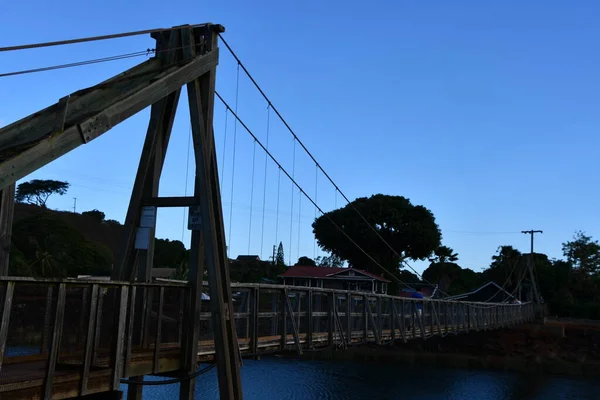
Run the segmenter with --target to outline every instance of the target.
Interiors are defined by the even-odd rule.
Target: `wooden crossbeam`
[[[4,188],[83,144],[87,143],[138,112],[155,103],[184,85],[216,67],[218,60],[218,47],[205,54],[196,56],[188,62],[171,66],[163,64],[157,59],[150,60],[135,67],[111,81],[72,94],[66,113],[64,132],[53,134],[57,113],[61,112],[59,104],[55,105],[0,130],[0,190]],[[83,113],[76,105],[90,104]],[[89,112],[97,112],[91,116]]]

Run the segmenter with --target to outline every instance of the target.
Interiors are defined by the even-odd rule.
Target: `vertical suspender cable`
[[[291,194],[290,229],[290,236],[289,259],[289,265],[292,266],[292,257],[293,223],[293,217],[294,195],[294,185],[292,182],[291,190]],[[296,140],[294,137],[293,144],[293,156],[292,175],[292,179],[294,179],[295,173],[295,168],[296,146]]]
[[[223,185],[225,173],[224,174],[225,169],[226,149],[227,132],[228,112],[229,111],[226,107],[225,112],[225,126],[224,131],[223,146],[222,157],[221,166],[221,170],[220,185],[222,191],[223,189]]]
[[[275,244],[278,245],[278,236],[279,220],[280,200],[280,190],[281,172],[281,168],[278,168],[278,172],[277,191],[277,198],[276,213],[276,217],[275,238]]]
[[[187,196],[188,183],[189,169],[189,163],[191,143],[192,134],[191,131],[191,123],[190,123],[188,139],[188,145],[186,163],[185,183],[184,192],[184,196]],[[184,242],[185,222],[186,212],[186,208],[183,209],[183,210],[181,238],[182,243]]]
[[[247,254],[250,254],[251,242],[252,224],[253,202],[254,191],[255,171],[256,148],[256,141],[254,141],[253,146],[252,169],[251,188],[251,192],[250,197],[251,197],[249,221],[249,229],[248,246],[248,250]]]
[[[317,165],[315,165],[315,171],[316,169],[315,176],[315,203],[318,203],[318,172],[319,170]],[[317,241],[315,236],[313,244],[313,257],[316,261],[317,253]],[[317,208],[315,205],[314,210],[314,220],[318,219],[317,218]]]
[[[229,231],[227,243],[227,249],[228,257],[230,255],[231,243],[231,235],[233,230],[232,223],[233,208],[234,190],[235,167],[236,151],[237,128],[238,122],[236,118],[234,125],[233,149],[232,172],[232,178],[230,198],[230,204],[229,227]],[[237,69],[236,86],[235,109],[235,114],[238,115],[239,84],[239,76],[240,64],[238,63]]]
[[[301,207],[302,197],[302,193],[299,189],[299,196],[298,205],[299,209],[298,214],[298,237],[297,242],[298,240],[297,249],[297,259],[299,259],[300,255],[299,250],[300,252],[300,247],[301,227]]]
[[[263,201],[262,210],[262,221],[261,234],[260,251],[262,256],[264,250],[263,245],[264,247],[264,233],[265,213],[266,199],[267,177],[267,172],[268,156],[265,151],[264,174]],[[270,114],[270,104],[268,104],[267,109],[267,116],[266,139],[266,147],[268,151],[269,145],[269,136]]]

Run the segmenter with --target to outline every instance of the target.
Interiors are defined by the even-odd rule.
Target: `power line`
[[[277,160],[267,148],[262,143],[258,138],[239,117],[237,114],[216,90],[215,94],[224,105],[224,106],[228,108],[231,113],[237,121],[247,132],[279,168],[298,189],[303,194],[332,224],[338,230],[354,245],[376,265],[389,274],[400,283],[408,287],[410,287],[384,267],[351,238],[329,215],[325,213],[297,182]]]
[[[148,34],[169,31],[182,28],[182,27],[197,28],[207,26],[207,24],[196,24],[194,25],[185,26],[174,28],[157,28],[145,30],[125,32],[121,33],[88,37],[64,40],[58,41],[29,44],[4,47],[0,47],[0,52],[21,50],[46,47],[57,46],[103,40],[127,37],[131,36]]]

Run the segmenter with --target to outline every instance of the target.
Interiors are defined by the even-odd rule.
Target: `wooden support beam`
[[[15,285],[15,282],[7,282],[6,287],[6,291],[4,295],[3,310],[0,323],[0,372],[4,358],[6,347],[6,342],[8,335],[8,331],[10,323],[10,319],[12,308],[12,304]]]
[[[50,399],[52,395],[52,386],[60,349],[63,329],[63,323],[65,310],[66,292],[66,284],[64,283],[59,284],[57,303],[50,351],[47,363],[45,380],[44,383],[44,399]]]
[[[190,266],[190,279],[195,297],[192,301],[190,316],[194,318],[200,310],[200,300],[204,267],[205,262],[208,270],[210,302],[215,340],[217,372],[221,398],[234,399],[242,399],[241,382],[239,367],[240,359],[237,338],[233,316],[233,300],[230,285],[226,247],[213,128],[214,95],[216,72],[214,68],[187,84],[196,171],[194,195],[199,201],[198,210],[201,216],[202,224],[201,230],[192,230],[192,251],[202,252],[205,256],[199,259],[194,257]],[[191,59],[196,58],[197,51],[213,53],[218,49],[218,36],[214,26],[199,30],[182,29],[182,41],[184,56]],[[187,351],[190,355],[186,368],[191,373],[195,368],[195,358],[197,354],[199,319],[190,333]],[[194,399],[194,379],[182,383],[180,391],[180,399]]]
[[[307,292],[307,310],[306,314],[307,322],[307,348],[312,350],[313,344],[312,342],[313,340],[313,293],[310,289]]]
[[[83,396],[88,394],[88,382],[92,363],[92,359],[94,340],[94,334],[96,326],[96,317],[99,286],[96,284],[92,286],[92,290],[90,294],[90,306],[86,334],[84,356],[84,360],[82,366],[80,385],[79,396]]]
[[[0,191],[0,276],[8,276],[10,252],[12,233],[13,220],[15,196],[15,182],[9,185]]]
[[[381,339],[377,324],[372,312],[370,305],[369,299],[366,296],[364,297],[365,301],[365,306],[367,310],[367,313],[373,329],[373,333],[375,338],[376,343],[379,344],[381,343]],[[368,335],[366,339],[367,341],[368,337]]]
[[[284,289],[286,301],[286,305],[287,311],[291,318],[292,331],[297,351],[298,355],[303,355],[302,347],[300,341],[298,327],[295,320],[294,315],[293,309],[290,301],[287,288]],[[299,297],[299,292],[297,294]]]
[[[119,268],[112,273],[112,279],[124,281],[132,280],[135,274],[134,267],[136,260],[140,261],[138,280],[145,282],[150,280],[150,273],[153,263],[154,235],[154,227],[139,227],[143,202],[157,197],[159,192],[159,183],[165,157],[180,96],[181,89],[178,87],[171,93],[152,105],[149,123],[145,139],[125,221],[125,236],[123,252],[120,256]],[[181,51],[175,50],[165,51],[169,49],[177,49],[179,42],[179,32],[176,30],[169,33],[166,39],[163,34],[157,37],[157,50],[161,51],[160,56],[162,61],[168,65],[182,59]],[[136,251],[134,243],[140,229],[147,229],[147,248]],[[143,301],[140,296],[139,307],[143,308]]]
[[[258,336],[259,318],[258,316],[260,308],[259,309],[260,303],[259,304],[260,295],[259,288],[254,288],[252,292],[252,302],[253,304],[251,308],[252,322],[252,339],[251,343],[252,349],[252,353],[255,354],[258,352],[258,342],[259,334]]]
[[[280,308],[281,312],[281,325],[282,323],[281,332],[281,350],[284,351],[287,345],[287,315],[286,315],[288,296],[287,290],[281,290]]]
[[[198,206],[200,205],[198,199],[189,196],[185,197],[181,196],[182,197],[155,197],[147,199],[142,200],[142,206],[167,207],[185,207]]]
[[[146,74],[146,78],[128,91],[125,98],[122,94],[103,99],[102,105],[98,107],[101,111],[93,116],[85,115],[74,121],[60,134],[49,136],[54,126],[53,122],[48,128],[49,132],[40,134],[25,140],[33,144],[25,149],[15,147],[15,139],[5,139],[18,137],[21,132],[11,125],[0,130],[0,137],[5,141],[7,149],[0,157],[0,189],[4,189],[13,183],[76,148],[100,136],[121,122],[179,89],[183,85],[212,70],[216,67],[218,56],[217,48],[204,54],[196,56],[188,62],[182,65],[176,65],[169,68],[161,66],[159,60],[153,61],[154,73]],[[132,75],[138,74],[145,69],[143,64],[128,71]],[[55,116],[53,111],[45,111],[51,114],[51,119]],[[83,104],[86,100],[84,93],[81,97]],[[91,92],[99,89],[89,88]],[[42,131],[43,127],[35,128]]]
[[[153,372],[157,373],[159,370],[160,348],[162,336],[163,315],[164,301],[164,295],[165,287],[160,287],[159,292],[159,300],[158,311],[156,321],[156,332],[154,353],[153,366]]]
[[[122,285],[119,290],[120,293],[117,312],[118,322],[115,332],[116,337],[113,342],[112,351],[112,361],[111,365],[112,369],[112,390],[118,390],[120,386],[120,380],[123,376],[123,354],[125,339],[126,316],[129,292],[129,286],[125,285]]]

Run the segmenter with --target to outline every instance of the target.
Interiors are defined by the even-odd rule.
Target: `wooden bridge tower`
[[[179,376],[188,376],[196,372],[202,286],[205,269],[208,276],[210,300],[216,350],[216,360],[221,398],[241,400],[240,360],[234,323],[232,303],[213,128],[214,91],[218,58],[218,34],[225,30],[220,24],[183,25],[151,32],[156,42],[156,56],[95,86],[78,91],[59,100],[56,104],[0,129],[0,276],[7,276],[14,202],[15,182],[81,145],[89,143],[134,114],[151,105],[151,115],[125,222],[126,235],[120,261],[112,274],[112,279],[122,281],[150,281],[153,258],[156,207],[190,207],[191,251],[189,281],[192,287],[191,299],[187,305],[182,353],[184,369]],[[196,171],[193,195],[188,197],[158,197],[160,177],[181,91],[184,84],[187,88]],[[138,299],[134,314],[142,326],[149,312],[148,299]],[[194,399],[194,379],[183,379],[180,399]],[[140,397],[141,391],[130,388],[129,398]]]

